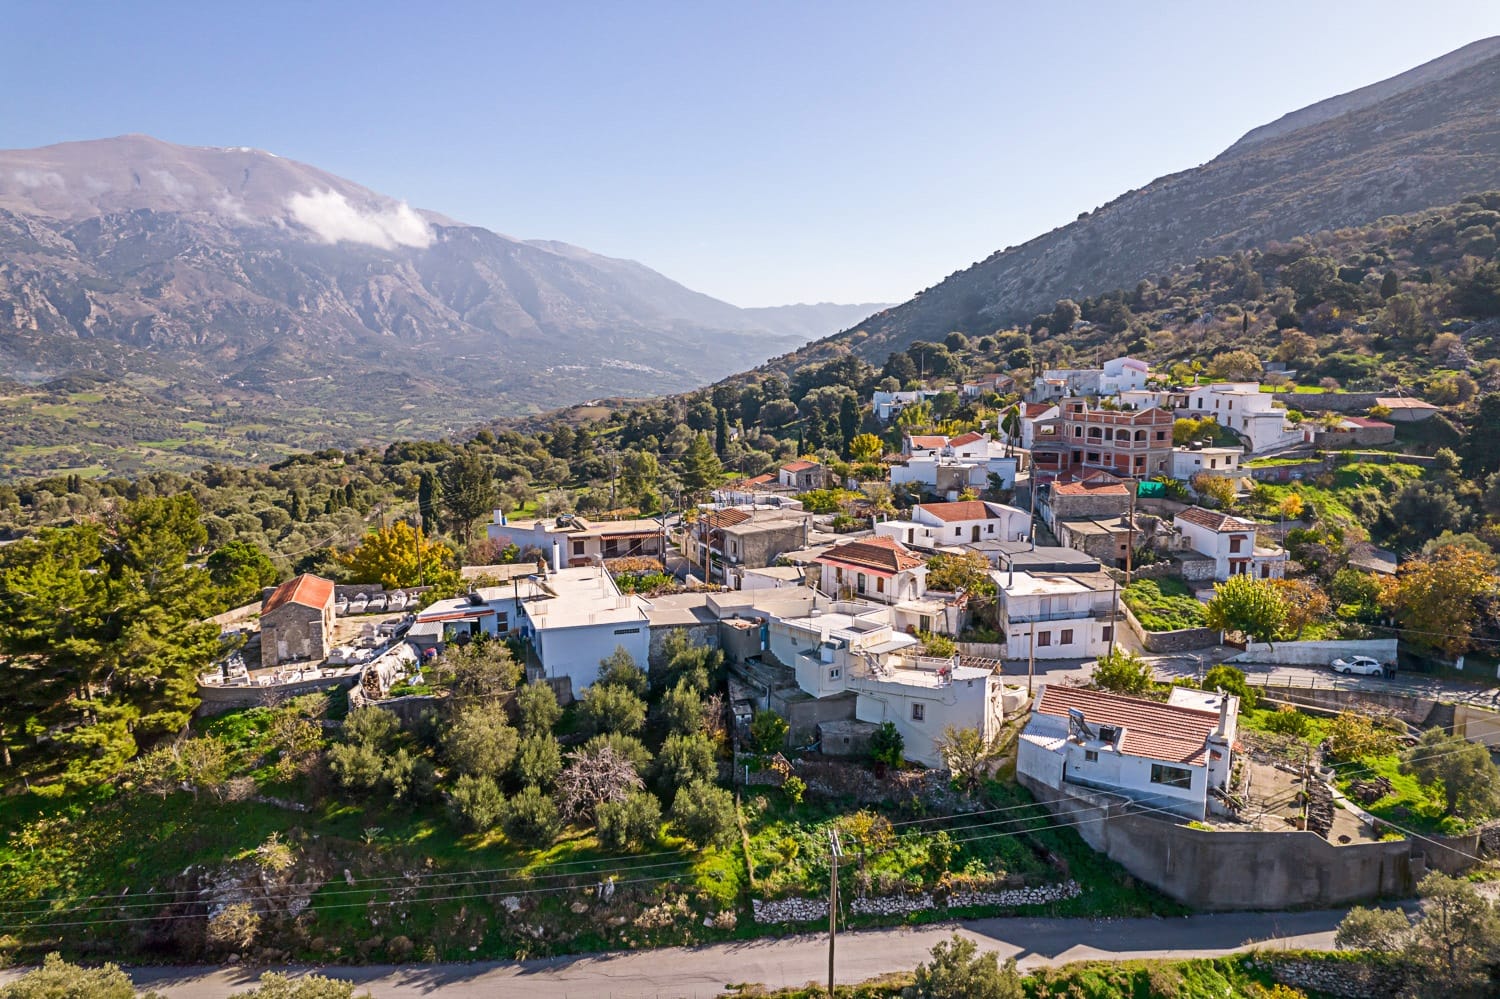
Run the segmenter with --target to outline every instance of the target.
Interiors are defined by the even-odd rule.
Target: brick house
[[[1142,478],[1169,473],[1173,445],[1172,434],[1175,418],[1171,412],[1155,407],[1143,409],[1109,409],[1094,407],[1086,399],[1068,398],[1059,405],[1060,415],[1052,421],[1052,433],[1044,433],[1038,424],[1033,453],[1034,473],[1038,481],[1075,478],[1090,470],[1104,470],[1120,476]]]
[[[303,574],[276,587],[263,601],[260,620],[261,630],[261,659],[263,667],[296,661],[322,661],[330,651],[333,628],[335,587],[332,581],[309,574]]]

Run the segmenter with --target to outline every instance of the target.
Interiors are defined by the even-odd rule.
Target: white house
[[[566,569],[514,580],[520,636],[530,645],[548,678],[569,676],[575,694],[598,680],[600,661],[622,646],[643,668],[648,658],[650,637],[646,600],[620,591],[609,572],[601,565]],[[494,588],[503,592],[507,587]]]
[[[904,462],[890,466],[890,481],[893,486],[914,483],[924,486],[927,491],[955,500],[966,489],[981,490],[989,488],[991,474],[998,478],[1001,488],[1013,488],[1021,459],[1004,443],[992,440],[987,434],[970,432],[951,439],[937,436],[916,435],[905,438],[903,449],[907,456]]]
[[[914,505],[909,519],[884,521],[875,525],[876,534],[893,537],[905,545],[930,551],[984,541],[1014,541],[1025,537],[1029,527],[1029,517],[1026,512],[1005,504],[973,500]]]
[[[1286,409],[1274,407],[1274,397],[1268,393],[1262,393],[1258,382],[1211,383],[1193,388],[1186,393],[1186,406],[1176,416],[1198,419],[1211,415],[1221,425],[1237,432],[1250,441],[1250,454],[1256,454],[1302,442],[1303,434],[1297,426],[1288,422]]]
[[[1035,642],[1035,658],[1044,659],[1097,657],[1108,652],[1117,622],[1116,582],[1104,572],[1054,573],[991,570],[990,575],[999,589],[998,622],[1008,658],[1029,658]]]
[[[941,390],[931,389],[919,389],[921,390],[891,392],[875,391],[872,396],[872,408],[877,419],[882,422],[888,422],[903,409],[910,405],[914,405],[941,394]]]
[[[1203,446],[1182,446],[1173,448],[1170,469],[1171,477],[1183,482],[1190,482],[1194,476],[1204,473],[1217,477],[1229,478],[1238,482],[1249,474],[1240,468],[1240,460],[1244,455],[1243,448],[1235,447]]]
[[[585,566],[599,558],[638,557],[660,557],[667,549],[666,533],[661,522],[649,519],[610,521],[590,521],[581,516],[567,514],[552,518],[512,521],[501,510],[495,510],[492,522],[485,527],[490,541],[503,545],[514,544],[523,551],[529,548],[540,550],[553,565]]]
[[[1256,525],[1252,521],[1199,507],[1190,507],[1174,515],[1173,525],[1194,550],[1215,561],[1215,581],[1223,582],[1235,575],[1250,575],[1263,579],[1284,579],[1288,554],[1281,547],[1261,547],[1256,545]]]
[[[1021,402],[1016,405],[1019,428],[1019,443],[1022,448],[1029,451],[1035,446],[1039,427],[1059,420],[1061,413],[1059,406],[1052,402]],[[1049,426],[1055,433],[1057,427]]]
[[[1077,687],[1049,685],[1042,688],[1018,743],[1016,772],[1023,785],[1067,792],[1070,787],[1118,794],[1146,807],[1202,821],[1210,811],[1212,794],[1228,787],[1233,765],[1232,749],[1237,733],[1238,697],[1187,690],[1192,697],[1174,697],[1166,704]]]
[[[1100,373],[1099,384],[1099,393],[1106,396],[1117,395],[1121,392],[1144,389],[1151,376],[1149,366],[1146,362],[1128,357],[1121,357],[1105,362]]]
[[[921,599],[926,590],[926,564],[924,559],[909,551],[896,539],[886,536],[876,536],[834,545],[812,561],[820,567],[820,590],[830,596],[857,598],[887,604]]]
[[[816,699],[852,692],[857,694],[855,711],[857,720],[879,724],[891,721],[903,737],[906,757],[933,768],[946,764],[936,746],[946,727],[975,728],[989,740],[997,736],[1005,718],[1004,686],[1000,677],[988,668],[960,665],[957,659],[938,659],[916,655],[917,640],[898,629],[891,610],[859,604],[838,603],[804,618],[771,617],[768,646],[775,657],[793,669],[799,688]]]

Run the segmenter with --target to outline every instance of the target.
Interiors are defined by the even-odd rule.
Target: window
[[[1156,441],[1163,441],[1166,439],[1166,435],[1165,431],[1156,431]]]
[[[613,633],[616,635],[634,635],[640,633],[640,627],[635,628],[615,629]]]
[[[582,541],[573,541],[573,555],[583,555],[585,551],[585,543]]]
[[[1085,459],[1089,462],[1095,463],[1099,462],[1099,452],[1088,452]]]
[[[1051,640],[1052,636],[1050,631],[1045,631],[1037,633],[1037,643],[1038,647],[1047,647],[1051,645]]]
[[[1062,629],[1060,633],[1059,644],[1064,645],[1070,645],[1073,641],[1074,633],[1072,629]]]
[[[1085,750],[1085,762],[1098,762],[1098,752],[1094,750]]]
[[[986,533],[994,533],[994,524],[986,524]]]
[[[1150,783],[1190,790],[1192,773],[1188,769],[1161,764],[1153,764],[1151,768]]]
[[[1244,538],[1237,536],[1232,536],[1230,540],[1230,549],[1231,553],[1237,553],[1241,552]]]
[[[955,527],[954,532],[955,537],[960,537],[962,534],[962,528],[960,525],[959,527]]]
[[[867,578],[865,573],[857,573],[857,591],[862,594],[866,591]]]
[[[920,703],[913,703],[911,706],[911,720],[920,722],[925,720],[925,705]]]
[[[1119,737],[1119,728],[1116,726],[1100,726],[1098,736],[1100,741],[1113,745]]]
[[[885,593],[885,579],[882,577],[876,577],[876,593]]]
[[[1113,625],[1105,625],[1102,630],[1102,640],[1109,643],[1113,638]]]
[[[830,681],[838,681],[841,677],[841,668],[837,667],[829,669],[828,677]]]

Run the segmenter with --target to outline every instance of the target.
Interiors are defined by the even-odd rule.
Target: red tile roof
[[[813,561],[822,564],[833,564],[871,570],[889,575],[924,565],[924,560],[909,551],[893,538],[885,535],[835,545]]]
[[[1056,408],[1056,403],[1024,403],[1021,408],[1020,417],[1030,419],[1038,417],[1052,409]]]
[[[751,519],[751,514],[747,511],[734,508],[729,508],[708,513],[700,518],[700,524],[712,529],[738,525]]]
[[[992,515],[984,502],[974,500],[924,504],[919,504],[920,509],[945,522],[950,522],[988,519]]]
[[[278,586],[264,601],[261,611],[263,615],[290,603],[321,610],[332,602],[334,595],[334,582],[309,574],[303,574]]]
[[[984,435],[976,432],[970,432],[952,439],[947,443],[951,446],[957,447],[980,441],[984,439]]]
[[[1254,525],[1227,514],[1198,507],[1190,507],[1177,513],[1174,517],[1219,533],[1253,530]]]
[[[1219,712],[1139,699],[1076,687],[1048,685],[1044,686],[1035,708],[1039,713],[1067,717],[1069,708],[1080,709],[1089,725],[1096,728],[1100,725],[1124,727],[1121,752],[1160,761],[1202,766],[1205,762],[1206,739],[1217,729]]]
[[[949,441],[946,437],[939,435],[911,435],[909,439],[911,446],[915,448],[932,449],[938,449],[946,445]]]
[[[1342,422],[1352,424],[1358,427],[1365,428],[1389,428],[1394,429],[1393,425],[1387,422],[1381,420],[1363,417],[1352,416],[1343,418]]]
[[[1130,490],[1125,483],[1111,477],[1096,477],[1079,481],[1055,483],[1052,487],[1053,494],[1067,496],[1092,496],[1115,495],[1129,497]]]
[[[781,470],[791,472],[796,472],[803,471],[819,467],[818,463],[799,459],[780,466]]]

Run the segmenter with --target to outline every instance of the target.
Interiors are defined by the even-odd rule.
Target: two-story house
[[[999,589],[998,622],[1008,658],[1030,658],[1033,647],[1037,659],[1098,657],[1109,650],[1117,620],[1117,583],[1104,572],[1052,573],[993,570],[990,575]]]
[[[695,522],[685,527],[682,536],[682,550],[685,558],[700,570],[707,563],[707,581],[739,588],[746,570],[771,566],[783,554],[806,547],[811,536],[813,515],[800,509],[786,508],[731,508],[703,510]]]
[[[992,474],[997,479],[1000,488],[1008,489],[1014,486],[1021,458],[1006,444],[992,440],[987,434],[971,432],[952,438],[923,435],[908,436],[903,443],[904,461],[890,467],[889,473],[891,485],[920,484],[926,492],[955,499],[966,490],[978,491],[990,488]]]
[[[877,536],[835,544],[812,561],[819,567],[820,591],[831,596],[860,599],[886,604],[920,600],[926,592],[926,563],[923,558],[908,550],[897,539],[887,536]]]
[[[1215,561],[1215,581],[1223,582],[1236,575],[1249,575],[1263,579],[1284,579],[1288,554],[1283,548],[1258,546],[1256,542],[1256,526],[1254,522],[1227,514],[1198,507],[1190,507],[1174,515],[1173,525],[1192,549]]]
[[[856,695],[855,716],[859,721],[876,724],[892,722],[903,737],[905,757],[933,768],[946,765],[937,746],[946,727],[977,729],[988,741],[997,736],[1005,719],[1003,679],[988,667],[961,665],[956,657],[945,659],[920,656],[917,640],[898,628],[891,610],[863,604],[836,603],[805,617],[771,617],[768,646],[775,658],[793,669],[799,689],[816,699]]]
[[[1302,442],[1303,434],[1299,426],[1288,421],[1286,410],[1275,405],[1274,396],[1261,392],[1258,382],[1216,383],[1195,387],[1187,392],[1185,409],[1177,415],[1199,419],[1211,415],[1220,425],[1235,431],[1250,442],[1249,451],[1252,455]]]
[[[985,541],[1014,541],[1026,537],[1029,529],[1029,516],[1026,512],[1005,504],[974,500],[916,504],[907,519],[886,521],[875,524],[876,535],[892,536],[906,546],[931,551]]]
[[[1020,783],[1037,792],[1101,791],[1128,798],[1140,805],[1197,820],[1205,819],[1213,806],[1213,795],[1228,788],[1233,766],[1233,750],[1237,729],[1238,699],[1231,695],[1177,688],[1167,704],[1078,687],[1049,684],[1042,688],[1018,743],[1016,771]]]
[[[587,566],[597,559],[633,557],[661,557],[667,549],[666,534],[662,522],[648,519],[609,521],[592,521],[578,515],[567,515],[535,520],[510,521],[505,513],[496,510],[493,522],[485,527],[490,541],[503,545],[514,544],[523,551],[529,548],[539,550],[550,562],[554,547],[560,551],[562,565]]]

